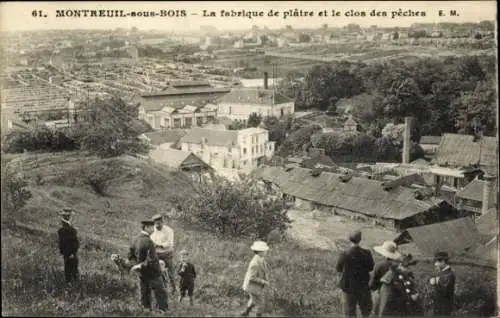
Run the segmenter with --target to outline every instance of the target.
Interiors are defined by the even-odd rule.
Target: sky
[[[363,27],[374,25],[381,27],[407,27],[414,23],[461,22],[479,22],[483,20],[496,20],[496,1],[483,0],[479,1],[322,1],[267,1],[263,2],[241,1],[213,1],[138,2],[64,1],[42,2],[0,2],[0,31],[63,29],[107,29],[136,27],[140,30],[181,31],[199,31],[206,26],[212,26],[219,30],[235,30],[250,29],[253,25],[275,29],[290,25],[295,28],[316,28],[324,24],[333,27],[342,27],[349,23],[356,23]],[[103,10],[123,10],[127,12],[138,11],[185,10],[186,17],[80,17],[56,17],[56,10],[76,10],[74,9]],[[231,10],[264,11],[264,17],[220,17],[220,10]],[[312,12],[314,16],[290,17],[284,18],[284,13],[295,9]],[[392,12],[399,12],[400,8],[404,12],[412,11],[425,12],[425,16],[392,16]],[[387,17],[373,17],[368,14],[373,10],[387,13]],[[368,15],[364,17],[345,16],[347,13],[364,12]],[[203,10],[216,12],[217,17],[203,17]],[[279,12],[278,16],[268,16],[270,10]],[[327,11],[327,16],[320,17],[318,12]],[[340,16],[332,16],[332,10],[340,12]],[[455,10],[459,15],[450,16],[450,10]],[[39,16],[39,9],[46,17]],[[35,9],[37,17],[32,16]],[[445,16],[439,15],[440,9]]]

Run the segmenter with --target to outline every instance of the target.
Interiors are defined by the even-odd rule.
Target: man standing
[[[449,259],[449,256],[447,252],[436,252],[435,257],[436,276],[431,278],[430,279],[430,283],[434,288],[434,316],[450,316],[453,310],[454,300],[455,280],[455,276],[454,272],[448,263]]]
[[[142,230],[139,236],[134,241],[129,250],[129,260],[135,264],[131,269],[131,271],[139,271],[141,302],[144,307],[151,310],[152,306],[151,292],[154,291],[156,302],[161,311],[168,311],[168,306],[167,295],[163,279],[159,261],[154,244],[151,239],[150,236],[154,229],[154,221],[148,220],[142,222]]]
[[[356,306],[359,305],[363,317],[368,317],[372,309],[372,301],[369,287],[370,273],[374,267],[374,261],[370,251],[359,246],[362,236],[361,231],[356,231],[348,237],[352,247],[350,247],[340,255],[336,268],[338,272],[343,273],[340,282],[340,287],[344,293],[345,315],[348,317],[356,317]]]
[[[163,224],[163,219],[162,215],[157,214],[152,218],[155,223],[154,231],[151,236],[151,239],[155,245],[158,255],[159,259],[163,260],[167,268],[169,279],[170,284],[172,289],[172,293],[175,293],[176,288],[175,285],[174,266],[173,262],[174,242],[174,231],[168,226]]]
[[[60,213],[62,224],[58,231],[59,243],[59,249],[61,254],[63,255],[64,263],[65,281],[69,284],[79,279],[78,262],[77,254],[79,247],[79,241],[77,235],[77,230],[73,227],[71,223],[72,209],[66,208]]]

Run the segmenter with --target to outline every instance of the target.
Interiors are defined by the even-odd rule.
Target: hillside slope
[[[110,160],[122,171],[110,181],[108,196],[99,196],[82,182],[82,169],[96,163],[100,165],[106,162],[76,154],[60,154],[53,156],[40,156],[35,160],[33,156],[25,155],[10,161],[6,168],[12,170],[23,166],[23,175],[30,182],[29,188],[33,196],[23,208],[9,217],[20,225],[10,225],[2,234],[2,270],[4,278],[2,288],[4,313],[23,315],[34,313],[52,315],[145,315],[137,304],[135,285],[132,275],[122,281],[110,262],[110,254],[115,253],[126,255],[128,245],[133,237],[140,232],[139,221],[156,213],[170,210],[170,194],[180,193],[192,194],[191,181],[185,176],[145,161],[129,158],[120,158]],[[169,223],[175,230],[177,247],[191,250],[193,262],[199,272],[194,308],[171,301],[173,314],[185,316],[233,316],[243,309],[247,300],[241,289],[242,279],[252,255],[249,249],[250,241],[242,239],[225,239],[172,219]],[[340,305],[335,291],[330,288],[336,279],[330,263],[336,259],[335,253],[312,250],[300,250],[292,241],[273,244],[269,261],[272,268],[272,280],[276,290],[270,291],[269,313],[273,315],[292,316],[326,314],[340,311]],[[77,210],[74,222],[82,240],[81,267],[84,289],[80,292],[64,289],[62,281],[62,258],[58,255],[55,233],[59,225],[58,209],[69,205]]]
[[[21,210],[2,219],[13,222],[2,222],[2,313],[13,315],[84,315],[89,316],[104,315],[127,316],[154,315],[145,312],[139,307],[135,280],[131,274],[122,280],[110,261],[111,253],[126,255],[128,245],[133,237],[139,233],[139,221],[156,213],[170,211],[172,194],[194,195],[193,185],[187,176],[148,162],[129,157],[101,160],[78,153],[61,153],[38,155],[24,154],[12,159],[3,168],[7,171],[18,171],[28,182],[33,196]],[[247,300],[241,289],[242,280],[252,255],[249,249],[250,241],[243,239],[223,238],[171,218],[169,223],[175,231],[177,249],[190,249],[192,260],[199,273],[196,284],[194,308],[170,299],[172,314],[176,316],[234,316],[243,309]],[[339,316],[342,312],[340,291],[336,288],[338,278],[335,268],[338,252],[331,250],[306,249],[289,240],[281,242],[270,242],[269,262],[273,289],[269,291],[268,316]],[[491,304],[495,302],[494,293],[495,271],[480,272],[475,267],[457,267],[457,312],[466,316],[492,313]],[[82,242],[81,258],[82,288],[64,288],[62,258],[58,255],[56,233],[59,223],[58,210],[66,206],[73,207],[77,212],[74,222]],[[85,182],[90,171],[107,173],[108,169],[113,170],[107,178],[106,196],[99,195]],[[423,263],[414,269],[420,282],[426,282],[433,270],[432,266]]]

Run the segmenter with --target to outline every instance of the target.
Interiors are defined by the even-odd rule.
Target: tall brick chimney
[[[404,120],[403,144],[402,159],[402,163],[407,165],[410,161],[411,139],[410,141],[411,133],[411,117],[405,117]]]
[[[491,176],[486,174],[483,178],[484,178],[483,187],[482,206],[481,213],[484,214],[488,211],[490,204],[490,200],[492,196],[491,193],[492,193],[493,183],[494,177]]]
[[[267,91],[268,87],[268,74],[266,71],[264,74],[264,89],[266,89]]]

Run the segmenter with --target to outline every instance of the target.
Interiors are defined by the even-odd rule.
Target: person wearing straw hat
[[[337,272],[342,273],[340,281],[340,286],[344,295],[344,301],[345,315],[348,317],[356,317],[356,308],[358,304],[363,317],[368,317],[372,309],[373,305],[369,288],[370,274],[374,266],[374,262],[370,251],[359,246],[362,238],[362,231],[356,231],[349,236],[350,247],[340,255],[336,266]]]
[[[172,228],[164,224],[164,220],[163,215],[157,214],[152,217],[152,219],[155,223],[155,227],[153,232],[151,235],[151,239],[155,245],[159,259],[163,260],[165,262],[170,285],[172,290],[172,294],[174,294],[176,290],[175,282],[173,254],[174,254],[174,232]]]
[[[73,212],[73,210],[69,208],[64,208],[60,213],[62,226],[58,229],[59,249],[64,261],[64,270],[66,283],[70,284],[79,279],[79,271],[78,266],[79,264],[77,254],[80,244],[77,234],[77,230],[72,226],[71,219]]]
[[[374,312],[379,312],[380,306],[380,290],[382,286],[381,278],[393,267],[402,256],[402,255],[397,249],[397,245],[392,241],[385,241],[382,245],[374,247],[374,251],[378,254],[384,257],[384,261],[376,265],[373,274],[372,278],[370,282],[370,288],[373,292],[374,304]]]
[[[453,310],[454,300],[455,282],[456,278],[453,270],[449,264],[449,256],[447,252],[441,251],[436,253],[434,258],[436,271],[436,275],[429,280],[429,283],[434,287],[434,306],[433,311],[435,316],[450,316]]]
[[[142,230],[139,236],[134,241],[130,247],[128,260],[134,264],[130,270],[138,272],[139,274],[141,301],[143,307],[150,310],[152,309],[152,304],[151,293],[154,292],[157,305],[162,312],[168,311],[168,304],[167,295],[164,283],[163,274],[160,267],[159,259],[157,255],[155,246],[150,237],[151,233],[153,232],[155,223],[151,220],[145,220],[141,222],[142,226]]]
[[[251,247],[251,250],[254,251],[254,256],[249,265],[245,276],[242,288],[249,296],[249,301],[245,310],[241,314],[241,316],[248,316],[251,311],[255,308],[256,314],[257,317],[261,317],[265,304],[265,296],[264,294],[265,290],[269,285],[269,276],[268,267],[265,256],[269,248],[266,242],[262,241],[255,241]]]

